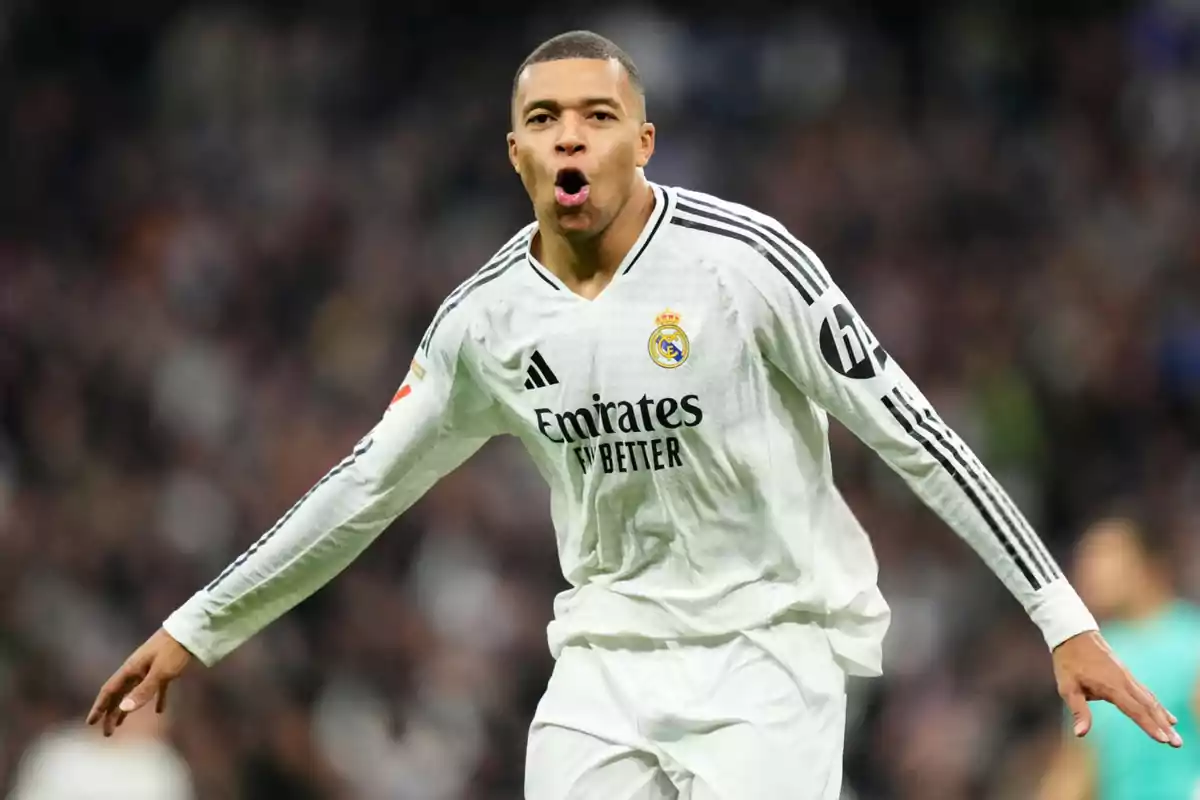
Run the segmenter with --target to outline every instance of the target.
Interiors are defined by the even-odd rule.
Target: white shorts
[[[562,652],[531,724],[526,762],[525,795],[528,800],[835,800],[840,794],[846,706],[845,673],[836,662],[824,631],[810,622],[789,622],[704,643],[594,642],[567,645]]]

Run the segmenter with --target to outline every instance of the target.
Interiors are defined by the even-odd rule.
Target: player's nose
[[[565,155],[574,155],[583,152],[586,148],[586,143],[582,134],[577,126],[570,124],[564,124],[560,130],[560,134],[556,142],[556,152]]]
[[[584,151],[586,146],[582,139],[578,137],[563,136],[556,144],[556,151],[561,154],[568,155],[575,155]]]

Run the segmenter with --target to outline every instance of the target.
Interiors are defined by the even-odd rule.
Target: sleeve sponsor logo
[[[888,360],[888,355],[865,323],[845,304],[838,304],[829,311],[822,323],[819,336],[819,346],[825,361],[839,374],[852,379],[867,379],[883,373]]]

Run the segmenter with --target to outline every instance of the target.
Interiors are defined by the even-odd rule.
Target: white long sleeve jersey
[[[1011,499],[884,350],[816,256],[775,220],[752,209],[688,190],[654,185],[655,210],[610,283],[594,301],[573,293],[531,255],[535,223],[522,230],[445,300],[426,332],[400,390],[374,429],[243,555],[167,619],[164,628],[206,664],[212,664],[342,571],[395,518],[493,436],[509,433],[522,441],[548,485],[561,566],[570,587],[556,599],[549,637],[552,654],[579,636],[667,638],[716,635],[762,626],[787,613],[802,612],[823,620],[835,651],[852,674],[878,674],[889,610],[876,585],[877,565],[866,535],[834,485],[827,431],[830,412],[880,455],[947,524],[970,544],[1023,605],[1051,647],[1097,625]]]

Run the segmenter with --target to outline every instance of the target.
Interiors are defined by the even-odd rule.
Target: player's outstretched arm
[[[440,479],[461,464],[496,432],[489,401],[475,390],[456,348],[447,346],[450,330],[432,338],[428,358],[414,364],[398,394],[374,429],[244,553],[166,619],[162,627],[123,664],[101,690],[87,718],[90,725],[102,722],[106,736],[130,713],[156,699],[161,711],[169,684],[195,659],[209,667],[340,573],[398,516]]]
[[[918,496],[979,554],[1028,612],[1052,650],[1058,687],[1086,731],[1090,723],[1086,699],[1110,700],[1159,741],[1177,743],[1168,714],[1127,672],[1102,640],[1093,617],[1015,503],[959,436],[943,422],[926,398],[882,346],[814,254],[774,221],[764,217],[754,223],[776,250],[750,265],[745,272],[751,282],[756,332],[765,356],[807,396],[835,416],[898,472]]]

